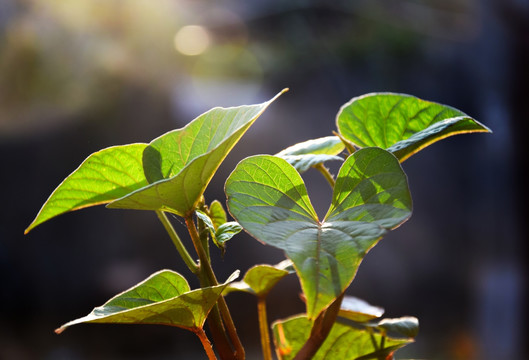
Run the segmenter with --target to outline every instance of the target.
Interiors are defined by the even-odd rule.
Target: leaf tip
[[[283,89],[268,102],[271,103],[274,101],[280,96],[285,93],[289,91],[289,88],[285,88]]]
[[[60,327],[54,330],[55,334],[59,335],[67,328],[63,327]]]

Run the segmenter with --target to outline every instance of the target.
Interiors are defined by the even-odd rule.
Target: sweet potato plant
[[[184,276],[170,270],[158,271],[131,288],[117,295],[85,316],[62,325],[56,332],[81,323],[157,324],[173,326],[189,330],[198,336],[209,359],[245,359],[245,353],[225,299],[233,291],[244,291],[256,297],[263,359],[271,359],[274,351],[278,359],[392,359],[396,350],[412,342],[418,331],[418,320],[412,317],[382,320],[383,310],[356,298],[344,295],[365,255],[389,231],[403,224],[412,214],[412,200],[401,162],[436,141],[455,134],[474,132],[489,132],[488,128],[459,110],[408,95],[392,93],[373,93],[354,98],[339,110],[334,135],[302,142],[273,155],[257,155],[242,159],[225,182],[226,201],[204,199],[204,191],[221,163],[243,135],[284,90],[272,99],[261,104],[228,108],[215,108],[199,116],[183,128],[171,131],[147,143],[139,143],[110,147],[92,154],[54,190],[26,232],[63,213],[102,204],[109,208],[148,210],[155,212],[190,272],[199,279],[200,288],[191,290]],[[210,245],[226,251],[226,242],[243,230],[262,243],[284,250],[286,260],[276,265],[255,264],[238,282],[239,270],[224,281],[218,281],[211,264]],[[305,313],[269,323],[266,310],[266,295],[281,279],[291,273],[298,277],[306,307]],[[333,189],[329,209],[323,218],[318,217],[308,196],[302,174],[312,168],[320,171]],[[168,214],[183,218],[194,248],[191,252],[181,240],[169,219]],[[324,164],[329,161],[343,162],[335,177]],[[203,328],[207,320],[208,332]]]

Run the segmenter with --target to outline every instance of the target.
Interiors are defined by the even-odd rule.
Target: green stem
[[[218,282],[212,268],[206,253],[203,247],[191,213],[185,217],[185,221],[192,240],[200,260],[200,273],[205,276],[200,276],[206,283],[207,286],[214,286],[218,285]],[[217,303],[221,315],[224,322],[231,341],[235,349],[235,358],[239,360],[243,360],[245,357],[244,349],[238,335],[230,313],[225,300],[223,296],[220,296]]]
[[[258,316],[260,334],[263,357],[264,360],[272,360],[272,355],[270,345],[270,338],[268,324],[266,306],[266,296],[259,296],[257,304]]]
[[[335,322],[339,312],[344,295],[343,292],[330,306],[317,317],[312,328],[309,338],[294,358],[294,360],[298,360],[311,359],[319,349],[327,337],[331,330],[331,329]]]
[[[332,188],[334,188],[335,182],[334,178],[331,173],[330,173],[328,168],[327,168],[321,163],[318,164],[313,167],[315,168],[321,172]]]
[[[340,139],[343,143],[345,147],[349,153],[350,154],[354,153],[356,150],[356,149],[353,143],[346,139],[339,133],[335,131],[331,132],[336,136],[340,138]]]
[[[203,328],[199,328],[194,331],[195,333],[199,338],[202,344],[207,355],[209,360],[215,360],[217,359],[213,350],[211,343],[207,337],[206,333],[204,332]]]
[[[198,264],[193,260],[176,232],[164,212],[157,210],[156,213],[170,237],[177,250],[187,266],[193,274],[198,274],[199,270]]]

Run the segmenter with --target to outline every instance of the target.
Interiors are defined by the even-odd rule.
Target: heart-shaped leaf
[[[412,342],[412,339],[396,339],[385,337],[381,334],[377,332],[359,328],[352,327],[341,323],[335,323],[332,328],[328,336],[320,348],[312,358],[312,360],[330,360],[339,359],[343,360],[364,359],[384,359],[390,354],[400,348]],[[293,359],[308,339],[312,328],[312,322],[305,316],[299,315],[288,319],[276,322],[272,326],[273,332],[278,358],[281,360],[286,360]]]
[[[299,143],[287,148],[276,154],[276,156],[283,158],[293,166],[301,173],[306,171],[311,167],[327,161],[338,160],[340,161],[344,159],[338,156],[344,149],[344,145],[340,138],[333,136],[321,137],[323,138],[314,139]]]
[[[139,143],[107,148],[90,155],[84,162],[57,187],[42,207],[35,219],[25,231],[27,233],[36,226],[52,218],[64,213],[96,205],[104,204],[119,198],[133,191],[148,185],[142,166],[142,154],[148,144]]]
[[[312,320],[349,286],[356,273],[358,266],[369,249],[389,230],[398,226],[411,215],[411,200],[406,177],[398,161],[391,153],[379,148],[366,148],[356,152],[345,161],[339,172],[334,189],[332,203],[323,221],[319,220],[312,206],[302,179],[298,172],[284,160],[273,156],[261,155],[248,158],[239,163],[226,182],[229,212],[253,237],[265,243],[282,249],[293,262],[307,301],[307,315]]]
[[[395,154],[402,162],[423,148],[439,140],[456,134],[476,132],[491,132],[488,128],[464,113],[454,108],[433,102],[423,100],[410,95],[391,93],[371,93],[353,99],[342,107],[337,116],[337,126],[341,135],[359,148],[375,146],[387,149]]]
[[[174,213],[181,216],[185,216],[193,211],[214,174],[224,159],[233,147],[247,130],[272,102],[286,90],[285,89],[272,99],[262,104],[229,108],[215,108],[201,115],[183,128],[169,132],[154,140],[144,152],[143,161],[146,176],[151,184],[106,205],[110,208],[121,208],[145,210],[160,210]]]
[[[82,323],[109,323],[132,324],[154,324],[174,326],[179,327],[193,331],[198,328],[202,328],[209,312],[215,304],[225,287],[238,276],[238,271],[231,275],[229,279],[223,284],[191,291],[187,282],[180,274],[169,270],[162,270],[152,275],[145,280],[111,299],[103,305],[94,309],[90,314],[62,325],[56,332],[60,333],[70,326]]]

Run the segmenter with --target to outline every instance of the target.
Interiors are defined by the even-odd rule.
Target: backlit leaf
[[[322,138],[314,139],[299,143],[287,148],[276,154],[276,156],[283,158],[293,166],[301,173],[306,171],[311,167],[324,162],[336,160],[341,161],[344,159],[336,155],[340,154],[344,149],[344,145],[340,138],[333,136],[328,136]]]
[[[379,148],[366,148],[356,152],[343,163],[337,178],[330,208],[323,221],[319,220],[311,204],[304,184],[298,172],[284,160],[273,156],[261,155],[248,158],[240,162],[228,179],[225,186],[230,214],[254,237],[265,243],[282,249],[293,262],[307,301],[307,315],[312,320],[349,286],[356,273],[358,266],[369,249],[389,230],[398,226],[411,215],[411,197],[408,190],[407,179],[397,159],[391,153]]]
[[[52,218],[70,211],[107,203],[119,198],[133,191],[148,185],[142,166],[142,153],[148,145],[139,143],[107,148],[92,154],[71,174],[57,187],[45,203],[31,225],[26,229],[25,234],[38,225]]]
[[[162,270],[152,275],[145,280],[113,298],[101,306],[96,308],[88,315],[62,325],[56,332],[60,333],[70,326],[82,323],[150,324],[166,325],[179,327],[191,330],[202,327],[209,312],[226,286],[238,276],[238,271],[231,275],[227,282],[223,284],[191,291],[187,282],[182,276],[175,272],[168,270]]]
[[[384,359],[390,354],[400,348],[412,342],[412,339],[395,339],[387,337],[382,341],[383,335],[378,332],[368,330],[364,328],[357,328],[336,322],[333,326],[328,336],[314,356],[311,360],[333,360],[338,359],[342,360],[365,359]],[[284,320],[275,322],[272,326],[277,355],[280,360],[289,360],[294,358],[309,337],[312,325],[312,322],[304,316],[300,315]]]
[[[221,203],[217,200],[215,200],[209,205],[208,214],[212,221],[215,228],[216,229],[221,225],[227,222],[227,215],[225,210]]]
[[[262,104],[227,108],[215,108],[201,115],[183,128],[169,132],[152,141],[143,153],[143,163],[146,177],[151,184],[110,203],[106,207],[146,210],[160,210],[174,213],[183,217],[193,211],[214,174],[226,156],[246,131],[265,110],[284,90],[272,99]]]
[[[433,102],[423,100],[410,95],[391,93],[371,93],[353,99],[342,107],[337,116],[337,124],[340,134],[359,148],[375,146],[390,150],[402,162],[423,148],[446,137],[462,133],[481,132],[491,132],[488,128],[464,113],[454,108]]]
[[[396,336],[413,337],[417,336],[419,329],[419,324],[418,319],[414,317],[407,316],[405,317],[389,319],[383,319],[376,324],[377,328],[383,329],[389,333]]]
[[[339,316],[356,322],[366,322],[382,316],[385,310],[376,306],[371,305],[365,301],[361,299],[351,296],[345,296],[342,302],[339,312]]]

